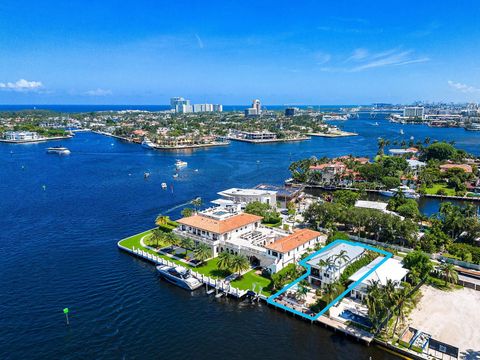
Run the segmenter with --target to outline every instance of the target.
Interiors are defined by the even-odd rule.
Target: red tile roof
[[[265,246],[268,249],[276,251],[281,253],[285,253],[297,248],[302,245],[322,235],[322,233],[312,230],[308,229],[300,229],[291,234]]]

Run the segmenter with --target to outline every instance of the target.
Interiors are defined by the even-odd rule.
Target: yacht
[[[480,123],[472,123],[472,124],[465,126],[465,130],[470,131],[480,131]]]
[[[50,147],[48,148],[47,149],[47,153],[53,153],[63,155],[69,155],[71,152],[68,148],[64,147]]]
[[[202,286],[202,283],[191,274],[190,270],[180,266],[159,265],[156,268],[163,278],[171,283],[181,287],[188,290],[194,290]]]
[[[162,189],[166,189],[167,187],[167,185],[164,181],[161,185]]]
[[[142,147],[149,149],[153,149],[155,148],[155,144],[150,140],[146,137],[145,137],[142,142],[142,144],[141,142]]]
[[[187,162],[177,159],[175,163],[176,168],[180,168],[185,167],[189,164]]]
[[[400,191],[404,194],[405,198],[413,199],[417,199],[421,196],[412,189],[405,185],[403,185],[396,188],[390,189],[388,190],[380,191],[380,194],[388,197],[392,197],[394,196]]]

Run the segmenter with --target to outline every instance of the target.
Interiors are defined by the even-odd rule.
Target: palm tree
[[[198,208],[202,205],[202,201],[201,197],[198,197],[194,199],[191,202],[191,203],[194,207],[195,208],[195,212],[198,212]]]
[[[297,288],[297,298],[300,300],[304,300],[307,295],[309,291],[308,287],[307,287],[303,285],[299,285]]]
[[[156,218],[155,223],[158,226],[163,226],[167,224],[169,220],[169,218],[170,217],[159,214]]]
[[[243,255],[234,255],[231,260],[231,264],[230,265],[232,272],[234,272],[238,273],[239,277],[241,276],[241,272],[249,269],[250,267],[250,263],[247,257]]]
[[[447,283],[455,284],[458,280],[458,274],[453,264],[447,263],[445,263],[440,266],[439,270],[442,277],[445,281],[445,286],[447,286]]]
[[[233,255],[232,255],[228,252],[221,252],[218,256],[218,260],[217,265],[219,269],[221,269],[225,270],[230,268],[231,266],[232,259]]]
[[[152,231],[150,239],[156,246],[158,246],[160,241],[162,241],[165,236],[165,233],[161,230],[157,228]]]
[[[210,258],[212,256],[212,252],[209,246],[203,243],[199,243],[195,248],[193,252],[194,254],[194,258],[202,263],[206,260]]]
[[[178,245],[180,241],[180,240],[175,234],[171,232],[166,232],[163,239],[166,244],[170,246]]]
[[[384,306],[382,292],[379,285],[379,281],[370,281],[367,291],[366,304],[368,308],[368,314],[371,321],[375,329],[378,330],[383,313],[382,308]]]
[[[189,217],[193,215],[193,209],[187,207],[185,208],[181,211],[182,216],[185,217]]]
[[[396,297],[397,307],[396,312],[397,316],[394,327],[392,335],[392,339],[395,335],[397,326],[399,319],[402,323],[405,321],[405,317],[406,315],[404,311],[404,307],[405,303],[409,300],[409,296],[411,289],[410,285],[406,284],[401,288],[401,289],[396,292]]]
[[[340,267],[342,264],[343,262],[344,264],[347,263],[350,259],[350,257],[348,255],[346,250],[341,250],[338,254],[334,256],[334,264],[336,264],[338,260],[339,265],[337,266],[336,266],[339,272],[340,272]]]
[[[185,249],[185,257],[189,256],[188,255],[188,251],[194,248],[194,242],[192,239],[188,238],[182,238],[181,243],[180,241],[181,246]]]

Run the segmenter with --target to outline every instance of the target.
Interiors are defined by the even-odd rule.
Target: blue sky
[[[121,0],[17,1],[3,0],[0,4],[0,104],[167,104],[170,96],[184,96],[195,102],[209,102],[229,104],[247,104],[255,97],[267,104],[366,104],[374,102],[453,101],[480,101],[480,4],[476,1],[363,1],[169,1]]]

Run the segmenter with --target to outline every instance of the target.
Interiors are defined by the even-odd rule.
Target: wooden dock
[[[241,298],[246,295],[247,291],[239,289],[234,287],[230,284],[220,279],[215,279],[199,273],[191,269],[191,274],[200,281],[208,287],[215,289],[216,296],[217,298],[219,293],[237,298]],[[122,250],[130,254],[152,263],[156,265],[179,266],[177,263],[168,260],[141,249],[131,249],[124,246],[119,243],[118,242],[118,247]],[[212,293],[207,290],[207,294]]]

